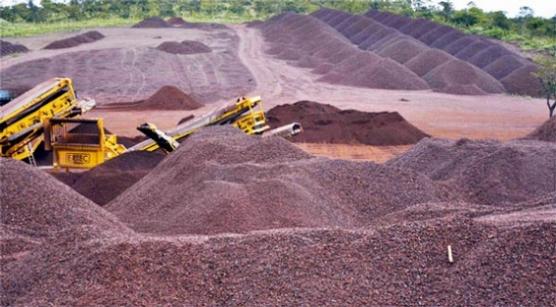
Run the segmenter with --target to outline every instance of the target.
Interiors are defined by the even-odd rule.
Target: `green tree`
[[[506,16],[504,12],[500,11],[495,12],[491,13],[491,18],[492,26],[500,28],[500,29],[509,30],[511,26],[511,24],[509,20]]]
[[[441,8],[441,12],[440,13],[442,17],[443,17],[445,21],[450,20],[454,12],[453,2],[452,4],[452,2],[448,0],[449,1],[440,1],[439,4]]]
[[[174,7],[174,1],[164,0],[160,0],[159,3],[159,8],[160,16],[165,17],[171,17],[175,16]]]
[[[553,117],[556,106],[556,56],[542,56],[542,57],[535,58],[539,68],[535,74],[539,79],[541,83],[542,87],[543,95],[545,96],[548,109],[549,109],[549,118]]]
[[[518,14],[518,18],[522,18],[525,19],[530,18],[534,16],[534,10],[531,8],[527,6],[522,6],[524,7],[521,7]]]
[[[467,27],[473,26],[479,22],[479,18],[475,15],[469,12],[469,10],[464,10],[460,11],[457,11],[453,16],[452,20],[455,24]]]

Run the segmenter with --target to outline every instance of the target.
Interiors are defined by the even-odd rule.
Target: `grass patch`
[[[127,19],[111,17],[112,18],[98,18],[76,21],[62,21],[43,23],[34,23],[20,22],[16,23],[4,22],[0,23],[0,37],[21,37],[38,35],[48,33],[58,32],[75,31],[88,28],[107,27],[129,26],[139,21],[138,19]]]
[[[76,21],[61,21],[42,23],[16,22],[18,23],[1,22],[0,27],[0,37],[23,37],[58,32],[63,32],[76,31],[90,28],[109,27],[130,26],[142,20],[141,18],[127,18],[112,17],[108,18],[98,18]],[[250,21],[258,19],[265,19],[269,16],[249,15],[247,14],[243,15],[220,13],[212,15],[202,14],[197,14],[182,16],[185,20],[192,22],[204,22],[221,23],[236,24]]]

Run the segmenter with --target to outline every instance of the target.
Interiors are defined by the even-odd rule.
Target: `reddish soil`
[[[80,45],[97,41],[106,37],[101,33],[97,31],[88,31],[88,32],[60,40],[55,41],[51,43],[44,47],[44,49],[59,49],[75,47]]]
[[[212,50],[211,48],[201,42],[195,41],[188,40],[181,42],[176,42],[172,41],[164,42],[155,48],[172,54],[194,54],[211,52]]]
[[[171,25],[159,17],[149,17],[151,18],[147,18],[140,22],[132,26],[132,28],[164,28],[171,27]]]
[[[291,138],[294,142],[309,143],[361,144],[386,146],[391,145],[403,145],[416,143],[427,135],[409,123],[396,112],[389,112],[371,113],[352,110],[341,110],[330,105],[307,101],[300,101],[290,105],[282,105],[274,107],[267,112],[267,118],[271,127],[278,127],[295,121],[301,123],[303,132]]]
[[[24,46],[20,44],[13,44],[9,42],[1,40],[0,41],[0,57],[16,53],[23,53],[29,51],[29,49]]]
[[[556,144],[556,117],[553,117],[544,123],[527,136],[526,135],[526,139],[530,139],[549,142],[555,142]]]

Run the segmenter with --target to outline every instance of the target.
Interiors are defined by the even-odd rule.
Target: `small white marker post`
[[[449,263],[453,263],[453,258],[451,245],[448,245],[447,247],[448,259]]]

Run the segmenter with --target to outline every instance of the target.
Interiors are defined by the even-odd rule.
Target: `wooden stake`
[[[453,258],[451,245],[448,245],[447,247],[448,259],[449,263],[453,263]]]

